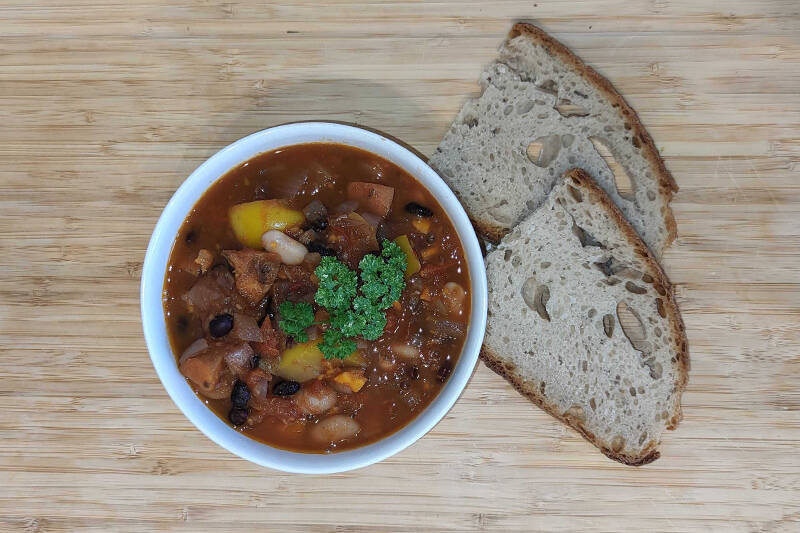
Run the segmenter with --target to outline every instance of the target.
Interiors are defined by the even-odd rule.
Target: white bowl
[[[197,168],[178,189],[166,206],[156,225],[148,247],[143,267],[141,286],[141,307],[144,335],[154,367],[170,397],[191,422],[213,441],[236,455],[260,465],[288,472],[321,474],[339,472],[366,466],[386,458],[406,448],[430,430],[449,410],[462,392],[476,365],[485,329],[487,309],[487,285],[484,264],[478,241],[465,211],[443,180],[420,158],[399,144],[375,132],[337,123],[306,122],[277,126],[250,135],[222,149]],[[174,240],[182,223],[194,205],[212,184],[231,169],[259,154],[285,146],[310,142],[332,142],[357,147],[378,155],[398,165],[420,181],[433,195],[448,214],[463,245],[471,280],[471,318],[464,348],[448,381],[427,408],[402,429],[376,442],[356,449],[330,454],[299,453],[278,449],[249,438],[228,425],[214,414],[195,394],[179,371],[167,337],[162,297],[166,268]]]

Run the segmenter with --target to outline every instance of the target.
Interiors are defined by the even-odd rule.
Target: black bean
[[[221,337],[227,335],[233,327],[233,316],[226,313],[215,316],[209,323],[209,332],[214,337]]]
[[[235,426],[239,426],[244,425],[247,421],[248,413],[246,408],[234,407],[229,411],[228,416],[231,423]]]
[[[273,387],[273,394],[280,396],[289,396],[294,394],[298,392],[300,388],[300,384],[295,381],[282,381]]]
[[[231,401],[234,408],[245,408],[250,398],[250,392],[246,384],[239,380],[234,383],[231,394]]]
[[[418,367],[414,365],[407,368],[407,373],[411,378],[415,380],[419,378],[419,369]]]
[[[309,252],[314,252],[318,253],[322,256],[335,256],[336,254],[335,250],[326,246],[318,241],[312,241],[308,246]]]
[[[452,363],[448,360],[441,365],[437,371],[437,381],[443,383],[447,380],[450,375],[452,371]]]
[[[434,213],[431,209],[415,202],[411,202],[405,205],[405,210],[414,215],[422,217],[432,217]]]
[[[310,224],[311,228],[317,231],[324,231],[328,226],[328,219],[323,217],[313,221]]]
[[[258,368],[260,364],[261,359],[261,355],[256,354],[252,356],[250,363],[251,368],[254,369]]]

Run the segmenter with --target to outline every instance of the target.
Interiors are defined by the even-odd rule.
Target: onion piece
[[[211,349],[219,349],[225,351],[224,359],[227,366],[232,374],[240,378],[246,375],[250,368],[250,363],[255,352],[247,342],[239,344],[231,344],[227,343],[214,345]]]
[[[333,216],[345,215],[350,213],[356,210],[359,206],[359,202],[354,200],[347,200],[338,205],[332,212]]]
[[[369,212],[364,211],[358,213],[369,225],[375,228],[381,223],[383,219],[379,216]]]
[[[178,364],[182,364],[186,360],[204,350],[208,347],[208,343],[206,339],[201,337],[189,345],[180,356]]]

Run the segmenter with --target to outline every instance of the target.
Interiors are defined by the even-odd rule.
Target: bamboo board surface
[[[58,0],[33,2],[0,1],[0,499],[0,532],[104,531],[365,531],[800,531],[800,31],[800,8],[795,0],[507,1],[246,3]],[[692,365],[681,427],[665,435],[660,460],[639,469],[618,465],[517,395],[504,381],[480,365],[461,400],[432,432],[401,454],[364,470],[333,476],[296,476],[266,470],[239,459],[210,442],[185,419],[166,395],[149,361],[141,333],[137,292],[144,249],[160,211],[185,176],[219,148],[249,133],[281,122],[314,118],[351,121],[382,129],[430,155],[466,96],[478,93],[476,79],[515,19],[534,19],[608,77],[640,114],[681,188],[673,204],[680,236],[665,256],[665,268],[674,282],[688,332]]]

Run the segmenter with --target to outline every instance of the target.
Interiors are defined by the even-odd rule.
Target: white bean
[[[360,430],[360,425],[356,421],[349,417],[344,415],[333,415],[322,420],[311,428],[310,432],[312,437],[319,442],[332,443],[340,441],[351,437],[357,434]]]
[[[336,404],[337,398],[336,392],[328,386],[319,381],[315,381],[303,386],[300,391],[293,395],[292,399],[295,403],[304,413],[316,415],[322,414],[330,409]]]
[[[289,265],[298,265],[302,263],[305,256],[308,252],[307,248],[299,242],[291,238],[282,232],[277,230],[270,230],[262,235],[261,241],[263,248],[267,251],[276,253],[280,256],[283,263]]]
[[[453,282],[447,282],[442,289],[442,295],[446,305],[451,315],[460,315],[462,310],[464,301],[466,296],[466,291],[460,284]]]
[[[408,360],[414,360],[419,358],[420,354],[420,350],[416,347],[411,345],[400,343],[393,343],[391,346],[391,351],[403,359]]]

